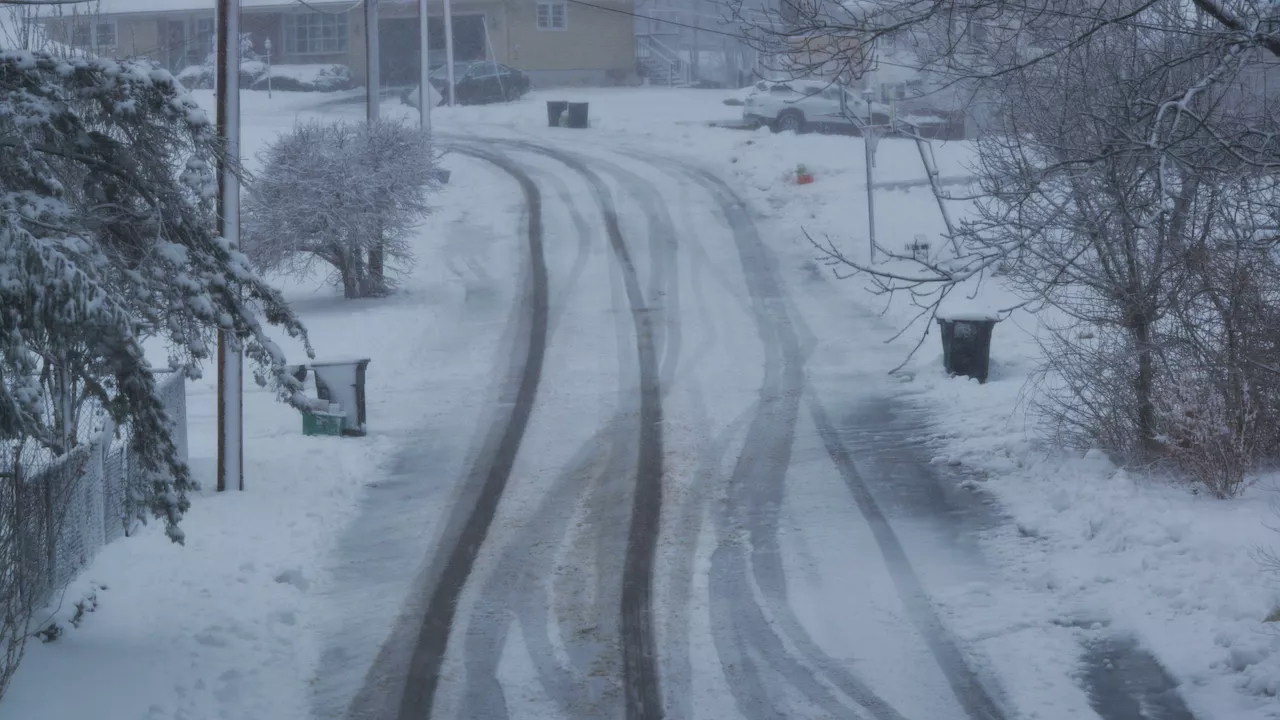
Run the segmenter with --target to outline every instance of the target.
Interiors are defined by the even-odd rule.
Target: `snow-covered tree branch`
[[[305,340],[303,329],[276,291],[260,280],[241,251],[213,231],[214,171],[220,152],[213,125],[168,73],[145,61],[62,59],[38,52],[0,52],[0,331],[0,442],[34,441],[55,451],[65,451],[43,406],[45,396],[36,382],[48,363],[64,369],[120,423],[133,426],[135,459],[154,471],[152,487],[134,489],[142,507],[165,519],[171,538],[182,540],[178,522],[188,505],[189,474],[175,453],[142,347],[149,338],[167,343],[172,361],[196,374],[219,329],[232,332],[258,366],[258,381],[273,385],[286,402],[298,399],[298,384],[285,370],[285,357],[267,335],[262,320]]]

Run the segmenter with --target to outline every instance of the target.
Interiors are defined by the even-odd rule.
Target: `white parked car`
[[[867,122],[867,103],[858,90],[820,79],[785,81],[759,81],[746,98],[743,107],[743,121],[756,125],[767,125],[775,131],[803,132],[807,130],[834,132],[858,132]],[[877,125],[888,125],[890,121],[890,107],[877,102],[872,104],[873,122]]]

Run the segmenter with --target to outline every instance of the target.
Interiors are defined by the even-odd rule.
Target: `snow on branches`
[[[140,514],[147,507],[164,522],[171,539],[183,540],[178,524],[193,482],[177,455],[143,350],[143,341],[154,338],[167,343],[173,361],[193,376],[209,354],[219,330],[230,332],[258,367],[257,381],[274,386],[284,401],[301,403],[300,386],[285,369],[285,357],[267,336],[260,317],[305,341],[305,331],[278,293],[258,278],[244,254],[214,231],[215,169],[223,159],[213,125],[173,77],[149,62],[59,58],[43,53],[0,52],[0,450],[32,441],[56,453],[66,452],[50,418],[48,390],[31,383],[53,368],[67,374],[119,423],[133,426],[133,458],[150,471],[150,486],[131,489]]]
[[[308,276],[318,262],[332,267],[334,281],[341,284],[348,299],[386,294],[393,286],[382,270],[385,260],[393,260],[402,271],[414,260],[408,234],[429,211],[425,194],[435,186],[435,158],[428,138],[418,130],[393,121],[383,120],[370,125],[365,123],[301,124],[272,143],[261,156],[263,170],[253,184],[244,209],[244,246],[259,269]]]

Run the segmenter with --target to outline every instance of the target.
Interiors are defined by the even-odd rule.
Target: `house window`
[[[567,2],[562,1],[541,2],[537,3],[537,25],[539,30],[567,30]]]
[[[116,30],[116,26],[114,22],[98,22],[95,26],[95,46],[101,48],[113,48],[117,46]]]
[[[207,57],[213,53],[215,48],[217,35],[216,20],[211,16],[206,18],[197,18],[194,22],[194,36],[192,46],[192,50],[199,63],[203,63]]]
[[[82,17],[76,20],[73,25],[71,43],[73,47],[83,49],[115,49],[117,42],[116,22]]]
[[[285,34],[286,38],[286,53],[298,55],[333,54],[347,52],[348,46],[347,13],[297,13],[286,16]]]
[[[88,48],[92,46],[92,31],[93,27],[91,23],[87,21],[81,21],[74,24],[71,44],[77,48]]]

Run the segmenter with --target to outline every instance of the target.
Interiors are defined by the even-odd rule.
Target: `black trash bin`
[[[547,105],[548,123],[549,127],[558,127],[560,123],[560,117],[567,109],[570,104],[566,101],[547,101]]]
[[[568,103],[567,111],[568,115],[567,124],[569,128],[580,129],[588,128],[588,103]]]
[[[961,318],[949,318],[937,317],[941,330],[945,370],[952,375],[961,375],[976,379],[982,384],[988,380],[991,338],[997,319],[983,317]]]

